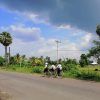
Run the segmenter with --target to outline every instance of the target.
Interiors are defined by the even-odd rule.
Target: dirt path
[[[92,82],[88,82],[79,80],[71,79],[61,79],[47,78],[37,75],[31,75],[15,73],[7,72],[0,72],[0,90],[7,92],[10,95],[11,99],[12,100],[100,100],[100,83]]]

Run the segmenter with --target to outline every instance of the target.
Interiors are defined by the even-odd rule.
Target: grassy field
[[[86,71],[94,71],[96,69],[100,70],[100,65],[96,66],[88,66],[81,68],[83,67],[79,68],[82,72],[83,70]]]
[[[100,65],[98,66],[87,66],[83,68],[80,67],[72,69],[68,71],[64,71],[63,73],[63,77],[67,78],[65,77],[70,78],[74,78],[86,80],[99,81],[100,81]],[[11,66],[7,67],[1,67],[0,70],[11,71],[15,72],[28,73],[34,73],[43,74],[43,71],[44,67],[43,66],[31,67],[24,67],[14,66]]]
[[[75,76],[78,78],[87,80],[100,81],[100,66],[86,66],[88,67],[80,68],[79,69],[79,73]]]
[[[43,67],[42,66],[34,67],[24,67],[14,66],[11,66],[7,67],[1,67],[0,70],[9,71],[15,72],[28,73],[43,73]]]
[[[98,81],[100,81],[100,65],[98,66],[88,66],[81,68],[83,67],[79,67],[76,69],[72,69],[69,71],[67,71],[63,73],[63,77],[65,77],[70,78],[68,77],[73,78],[75,78],[85,80]]]

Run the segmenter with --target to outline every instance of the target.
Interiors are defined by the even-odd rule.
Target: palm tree
[[[100,38],[100,25],[98,25],[96,31],[97,34]]]
[[[4,47],[5,45],[5,58],[6,64],[6,66],[8,61],[7,60],[7,48],[12,42],[12,38],[10,34],[11,33],[6,32],[2,32],[0,35],[0,42]]]

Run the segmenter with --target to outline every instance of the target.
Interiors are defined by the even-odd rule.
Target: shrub
[[[80,71],[80,73],[78,73],[76,77],[81,79],[90,80],[100,81],[100,73],[99,72],[91,71]]]
[[[78,68],[74,69],[71,69],[70,72],[74,77],[78,77],[76,76],[81,74],[81,73],[78,69]]]
[[[0,66],[3,66],[5,61],[4,58],[0,57]]]
[[[32,73],[42,73],[43,71],[43,67],[41,67],[37,66],[33,68]]]
[[[66,64],[66,66],[62,65],[63,67],[63,71],[66,72],[64,71],[76,70],[77,69],[77,65],[73,64]]]

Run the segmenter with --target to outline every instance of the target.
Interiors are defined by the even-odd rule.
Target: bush
[[[76,76],[81,74],[79,70],[77,69],[71,69],[70,72],[74,77],[78,77]]]
[[[100,72],[88,71],[79,71],[81,72],[77,74],[76,77],[81,79],[90,80],[100,81]]]
[[[5,61],[4,58],[0,57],[0,66],[3,66]]]
[[[65,67],[63,64],[63,70],[64,72],[72,70],[76,70],[77,69],[77,65],[73,64],[67,64]]]
[[[43,71],[43,67],[41,67],[37,66],[33,68],[32,73],[42,73]]]

